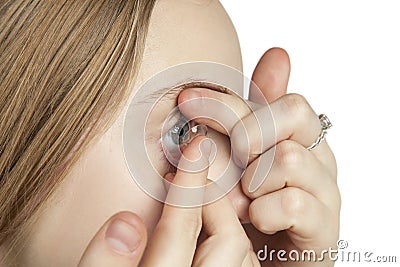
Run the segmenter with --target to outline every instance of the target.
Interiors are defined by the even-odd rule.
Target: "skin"
[[[89,148],[82,155],[55,193],[53,198],[47,203],[39,219],[29,231],[30,235],[21,255],[21,264],[32,266],[76,266],[85,249],[97,231],[111,216],[120,211],[127,210],[135,212],[143,221],[150,237],[159,219],[163,205],[140,190],[131,177],[124,160],[122,138],[122,129],[124,110],[106,133],[92,142]],[[199,61],[210,61],[224,64],[239,70],[242,69],[241,53],[236,33],[230,20],[224,9],[218,1],[161,0],[157,3],[152,17],[143,60],[133,92],[139,88],[144,82],[157,73],[169,67],[188,62]],[[248,204],[246,196],[242,193],[231,199],[238,199],[237,203]],[[153,152],[150,156],[156,160],[160,155]],[[173,106],[172,101],[169,105]]]
[[[337,239],[340,199],[336,184],[336,163],[329,147],[325,141],[312,152],[305,148],[314,141],[320,130],[318,118],[305,99],[298,95],[286,95],[290,66],[287,54],[283,50],[273,49],[263,56],[254,73],[253,79],[261,90],[261,94],[250,90],[250,100],[259,104],[258,109],[263,109],[263,96],[269,102],[276,121],[277,136],[276,153],[271,171],[261,186],[255,191],[249,192],[249,186],[255,163],[262,161],[269,148],[258,146],[263,140],[255,135],[251,140],[250,153],[244,152],[240,145],[238,131],[232,124],[231,135],[232,150],[239,162],[250,161],[240,166],[246,169],[241,183],[226,197],[208,206],[194,209],[181,209],[163,205],[148,196],[139,189],[130,176],[124,161],[121,136],[122,132],[123,113],[106,133],[94,141],[90,147],[82,156],[46,207],[38,222],[31,229],[27,245],[22,252],[21,263],[30,266],[75,266],[80,262],[80,266],[136,266],[142,257],[143,266],[188,266],[193,261],[195,266],[257,266],[255,255],[239,222],[238,217],[243,220],[249,219],[251,223],[245,226],[256,251],[267,243],[271,249],[314,249],[319,251],[330,246],[334,247]],[[241,71],[240,50],[235,32],[229,19],[217,1],[169,1],[165,0],[158,3],[153,16],[143,61],[134,90],[154,74],[176,64],[194,61],[210,61],[222,63]],[[105,247],[104,236],[116,217],[130,222],[138,230],[141,241],[134,253],[127,255],[118,254]],[[179,103],[192,98],[211,97],[233,106],[243,119],[246,128],[252,133],[254,128],[253,116],[246,105],[242,105],[232,96],[204,88],[184,90],[179,97]],[[176,175],[168,178],[176,183],[189,186],[205,183],[205,176],[222,162],[215,162],[206,173],[198,175],[184,174],[178,171]],[[213,129],[211,136],[220,148],[230,149],[223,132],[210,121],[201,121]],[[330,261],[315,264],[274,261],[271,266],[332,266]],[[196,138],[184,152],[190,158],[194,156],[203,138]],[[201,225],[209,237],[196,249],[196,241]],[[188,117],[202,114],[202,106],[191,109],[180,109]],[[190,222],[200,222],[191,230],[186,229]],[[128,210],[136,214],[117,212]],[[181,260],[169,263],[167,259]]]
[[[335,249],[339,230],[340,195],[336,183],[337,172],[335,157],[325,140],[311,151],[306,148],[313,142],[311,137],[319,134],[321,127],[317,116],[308,103],[300,94],[285,94],[278,98],[279,92],[286,93],[286,82],[282,83],[283,87],[269,91],[268,86],[280,86],[274,82],[270,85],[261,87],[261,91],[270,103],[269,107],[274,115],[274,121],[263,121],[261,128],[267,129],[275,122],[276,140],[270,140],[270,136],[260,136],[254,118],[254,114],[259,114],[267,105],[261,105],[256,108],[255,112],[251,112],[246,105],[240,105],[240,101],[231,96],[206,89],[189,89],[181,93],[179,99],[180,103],[200,98],[215,99],[232,106],[239,113],[248,135],[250,143],[249,147],[243,147],[243,135],[238,123],[234,123],[227,127],[230,136],[233,153],[239,163],[245,170],[241,180],[242,190],[252,201],[249,208],[251,224],[244,225],[253,243],[254,251],[258,252],[267,244],[269,253],[274,250],[273,260],[263,260],[263,266],[270,266],[333,266],[333,262],[326,256],[324,261],[314,263],[290,261],[287,254],[283,256],[289,261],[279,260],[276,255],[277,251],[283,250],[287,253],[293,250],[298,251],[300,255],[305,250],[314,250],[319,258],[323,250]],[[257,165],[269,164],[271,146],[275,146],[275,156],[270,170],[261,185],[253,191],[250,186],[252,179],[257,173]],[[189,106],[181,105],[181,111],[189,118],[199,116],[206,116],[211,110],[199,101],[193,103]],[[270,67],[268,62],[277,54],[284,57],[284,62],[288,59],[285,52],[278,50],[266,52],[255,72],[255,76],[261,68],[267,74],[275,64]],[[205,119],[195,119],[213,128],[214,121]],[[250,101],[262,103],[258,95],[251,94]],[[262,80],[253,79],[262,85]],[[284,73],[283,67],[279,73]],[[260,254],[261,258],[266,254]]]

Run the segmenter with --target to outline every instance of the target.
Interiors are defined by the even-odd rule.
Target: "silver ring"
[[[310,146],[307,149],[310,151],[314,149],[320,144],[323,142],[329,129],[332,127],[332,124],[328,118],[325,114],[321,114],[320,113],[319,118],[321,125],[321,132],[316,141]]]

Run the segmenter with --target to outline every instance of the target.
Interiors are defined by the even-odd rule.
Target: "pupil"
[[[179,137],[183,137],[187,132],[189,130],[189,126],[188,123],[186,123],[179,132]]]

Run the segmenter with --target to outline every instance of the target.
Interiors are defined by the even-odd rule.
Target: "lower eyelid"
[[[145,144],[148,145],[152,145],[157,144],[157,146],[160,142],[160,138],[159,134],[157,137],[157,134],[151,133],[150,134],[149,132],[145,134]]]
[[[176,168],[170,163],[165,154],[164,151],[162,144],[162,139],[160,138],[156,144],[157,146],[157,152],[161,153],[160,154],[160,158],[159,156],[158,161],[159,159],[161,163],[162,161],[162,166],[166,171],[167,169],[167,173],[176,172]]]

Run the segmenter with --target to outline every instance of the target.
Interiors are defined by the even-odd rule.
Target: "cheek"
[[[140,216],[147,227],[150,237],[162,211],[162,205],[142,191],[133,180],[127,168],[123,154],[121,133],[118,128],[111,128],[109,132],[102,136],[99,141],[89,147],[75,164],[70,172],[47,203],[35,224],[29,229],[30,235],[22,253],[26,258],[26,266],[76,266],[87,245],[98,230],[111,216],[120,211],[127,210],[134,212]],[[60,239],[63,243],[60,251]]]

